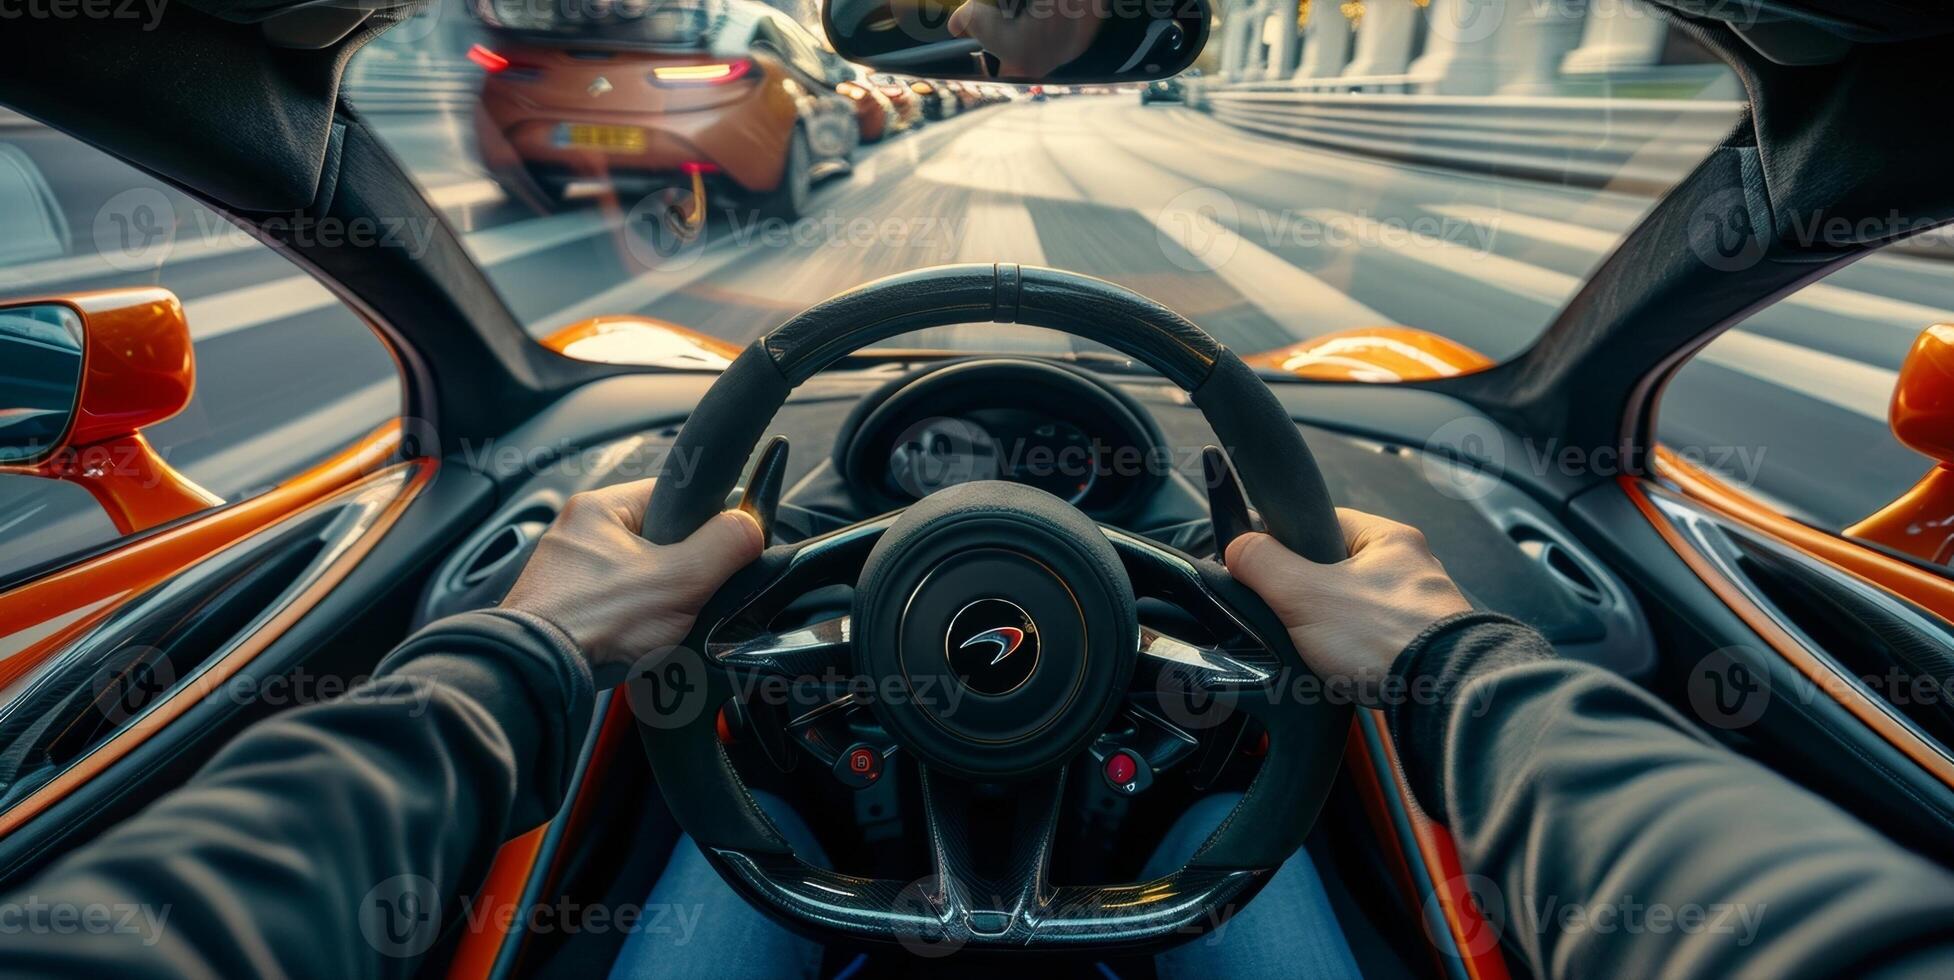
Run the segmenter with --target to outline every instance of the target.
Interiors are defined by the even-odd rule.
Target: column
[[[1351,78],[1403,74],[1407,68],[1415,26],[1414,18],[1421,12],[1410,0],[1365,0],[1362,21],[1357,27],[1355,55],[1343,74]]]
[[[1255,6],[1245,2],[1230,2],[1222,18],[1222,43],[1221,74],[1224,80],[1232,82],[1243,80],[1247,62],[1249,36],[1253,29]]]
[[[1507,0],[1433,0],[1424,13],[1428,18],[1428,33],[1425,53],[1409,66],[1407,73],[1428,79],[1418,87],[1421,93],[1444,95],[1484,95],[1492,92],[1499,77],[1499,28],[1506,16]],[[1522,6],[1527,0],[1517,0],[1514,6]]]
[[[1352,31],[1350,22],[1338,11],[1335,0],[1317,0],[1312,5],[1312,11],[1305,34],[1306,41],[1302,59],[1295,75],[1296,79],[1307,79],[1333,77],[1341,74],[1348,54]]]
[[[1297,24],[1298,11],[1295,0],[1274,0],[1266,31],[1273,35],[1266,78],[1276,80],[1288,79],[1296,70],[1300,31]]]
[[[1578,0],[1560,0],[1556,2],[1508,3],[1506,21],[1502,28],[1500,83],[1494,91],[1506,95],[1555,95],[1561,60],[1579,44],[1585,23],[1586,3]]]
[[[1606,74],[1647,69],[1659,63],[1667,34],[1668,24],[1645,5],[1634,0],[1612,0],[1590,8],[1578,47],[1567,54],[1559,66],[1562,74]]]

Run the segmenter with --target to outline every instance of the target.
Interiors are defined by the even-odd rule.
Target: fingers
[[[608,486],[576,494],[571,500],[572,506],[583,500],[595,509],[599,509],[634,535],[641,533],[645,514],[656,482],[655,477]]]
[[[965,3],[957,8],[951,15],[947,24],[951,36],[960,38],[969,36],[971,14],[970,9],[971,4]]]
[[[1224,563],[1231,576],[1265,598],[1286,591],[1322,567],[1292,552],[1271,536],[1262,532],[1250,532],[1239,535],[1229,545],[1224,556]]]

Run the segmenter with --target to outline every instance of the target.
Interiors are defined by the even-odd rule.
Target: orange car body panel
[[[700,366],[723,368],[742,352],[739,346],[656,318],[625,315],[598,317],[578,322],[551,333],[539,340],[544,346],[570,357],[607,363],[658,365],[690,360],[699,362]]]
[[[477,127],[484,136],[484,157],[491,167],[518,164],[553,167],[575,176],[597,179],[619,172],[681,175],[688,163],[709,162],[746,191],[769,191],[779,186],[803,94],[776,57],[760,53],[724,58],[696,51],[680,54],[601,50],[602,61],[576,56],[582,49],[497,41],[494,47],[513,67],[486,77],[480,95]],[[642,150],[605,150],[559,145],[556,134],[561,124],[635,127],[645,134]],[[654,68],[733,62],[743,57],[754,62],[746,76],[720,85],[665,86],[651,80]]]
[[[1339,331],[1243,358],[1250,366],[1274,370],[1313,380],[1382,383],[1428,380],[1473,372],[1494,366],[1492,360],[1462,344],[1413,327],[1380,326]]]
[[[170,467],[138,430],[176,416],[190,403],[196,384],[191,338],[182,305],[171,291],[153,286],[76,294],[54,299],[33,299],[10,305],[65,305],[77,312],[84,325],[82,369],[74,415],[61,441],[47,457],[30,465],[0,467],[1,472],[63,480],[83,486],[103,508],[120,533],[126,535],[164,524],[224,503]]]
[[[1954,469],[1947,464],[1954,459],[1954,324],[1929,325],[1916,339],[1900,369],[1889,407],[1889,426],[1899,443],[1938,461],[1912,488],[1881,510],[1847,529],[1844,533],[1941,565],[1954,559]]]

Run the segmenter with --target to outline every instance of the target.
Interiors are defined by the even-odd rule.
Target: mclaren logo
[[[959,647],[966,648],[981,644],[990,644],[995,646],[996,652],[989,662],[988,666],[995,666],[1021,647],[1026,634],[1022,628],[1005,626],[992,628],[967,639]]]
[[[1023,608],[1008,600],[1000,598],[984,598],[966,605],[952,618],[945,635],[945,653],[954,674],[972,691],[983,695],[1002,696],[1017,690],[1031,677],[1038,664],[1040,646],[1037,626]]]

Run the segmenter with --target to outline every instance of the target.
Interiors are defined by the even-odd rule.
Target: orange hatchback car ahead
[[[846,170],[860,138],[852,102],[834,88],[844,80],[807,29],[785,14],[752,0],[677,0],[663,4],[611,4],[602,18],[562,15],[558,5],[519,0],[480,0],[475,8],[490,34],[469,56],[488,73],[481,91],[476,128],[485,165],[515,194],[546,210],[581,197],[611,193],[642,194],[689,182],[693,173],[703,174],[709,188],[786,219],[801,215],[814,181]]]

